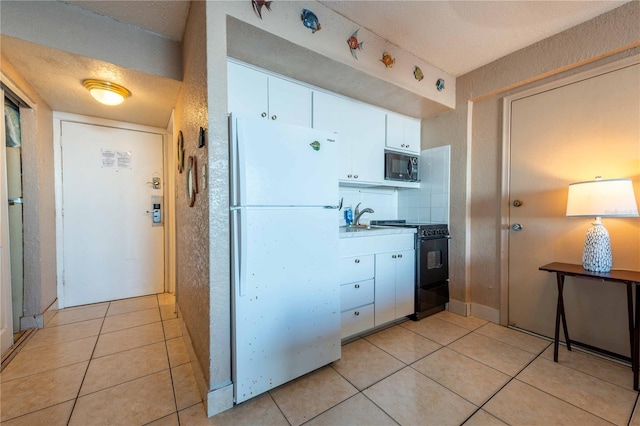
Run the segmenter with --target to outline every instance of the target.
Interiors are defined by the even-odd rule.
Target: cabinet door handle
[[[392,255],[393,260],[394,259],[397,258],[397,255],[393,254],[395,255]]]
[[[261,114],[261,118],[262,116],[263,118],[267,116],[267,114],[268,113],[264,112]]]
[[[401,144],[401,147],[405,147],[405,144]]]
[[[354,314],[354,316],[358,316],[361,314],[357,311],[355,311]]]
[[[402,254],[398,254],[398,258],[402,258],[403,257]]]
[[[276,120],[277,118],[276,114],[275,116],[274,114],[271,118],[272,120]]]
[[[357,179],[358,179],[358,175],[354,175],[354,178]]]
[[[356,264],[360,263],[360,259],[355,259],[355,263],[358,263]]]
[[[355,284],[355,288],[357,289],[361,287],[360,286],[359,284]]]
[[[352,178],[352,174],[350,174],[346,176],[349,178]]]

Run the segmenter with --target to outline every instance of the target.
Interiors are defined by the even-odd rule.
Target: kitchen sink
[[[371,226],[365,225],[358,225],[356,226],[351,226],[345,227],[345,232],[358,232],[367,231],[372,229]]]
[[[378,230],[388,228],[386,227],[381,226],[361,225],[351,225],[349,226],[342,227],[340,228],[345,230],[342,232],[362,232]]]

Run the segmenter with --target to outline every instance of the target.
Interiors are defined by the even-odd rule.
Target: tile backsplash
[[[450,175],[450,159],[451,147],[447,145],[421,151],[420,175],[421,181],[421,189],[398,189],[398,208],[397,217],[409,221],[433,223],[449,223]]]
[[[360,202],[360,209],[367,208],[372,208],[375,213],[366,213],[361,217],[360,224],[368,224],[372,220],[383,220],[402,219],[415,222],[440,223],[449,223],[450,145],[422,150],[420,167],[421,187],[417,189],[378,187],[362,187],[340,186],[339,195],[343,201],[343,207],[338,213],[338,226],[345,226],[344,213],[345,209],[351,208],[355,217],[355,207]]]
[[[343,200],[343,208],[339,212],[339,226],[345,226],[344,213],[345,209],[351,208],[353,212],[353,218],[355,221],[355,209],[358,203],[360,203],[360,210],[368,207],[374,210],[374,213],[366,213],[361,217],[360,224],[368,224],[371,220],[388,219],[397,219],[398,199],[396,188],[374,187],[369,188],[347,187],[340,186],[339,191],[339,195]]]

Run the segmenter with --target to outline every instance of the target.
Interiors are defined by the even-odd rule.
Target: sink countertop
[[[375,226],[375,225],[368,228],[349,228],[346,226],[339,226],[339,238],[355,238],[371,236],[375,236],[399,234],[405,234],[407,233],[412,234],[416,233],[416,228],[408,228],[388,226]]]

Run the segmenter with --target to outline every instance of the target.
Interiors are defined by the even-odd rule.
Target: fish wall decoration
[[[416,66],[415,65],[414,71],[413,73],[415,78],[417,81],[421,81],[424,77],[424,75],[420,67]]]
[[[313,34],[317,31],[321,30],[321,26],[316,15],[311,11],[307,9],[302,9],[301,15],[301,19],[304,26],[311,29]]]
[[[359,29],[358,29],[351,35],[347,41],[347,43],[350,49],[352,55],[356,60],[358,59],[357,54],[357,50],[362,50],[362,48],[363,42],[358,42],[357,36]]]
[[[388,68],[392,68],[395,62],[395,59],[391,57],[391,56],[389,53],[385,52],[384,51],[382,59],[379,60]]]
[[[270,8],[272,1],[260,0],[251,0],[252,7],[257,16],[261,19],[262,19],[262,17],[261,13],[262,7],[266,7],[267,10],[271,11],[271,8]]]

